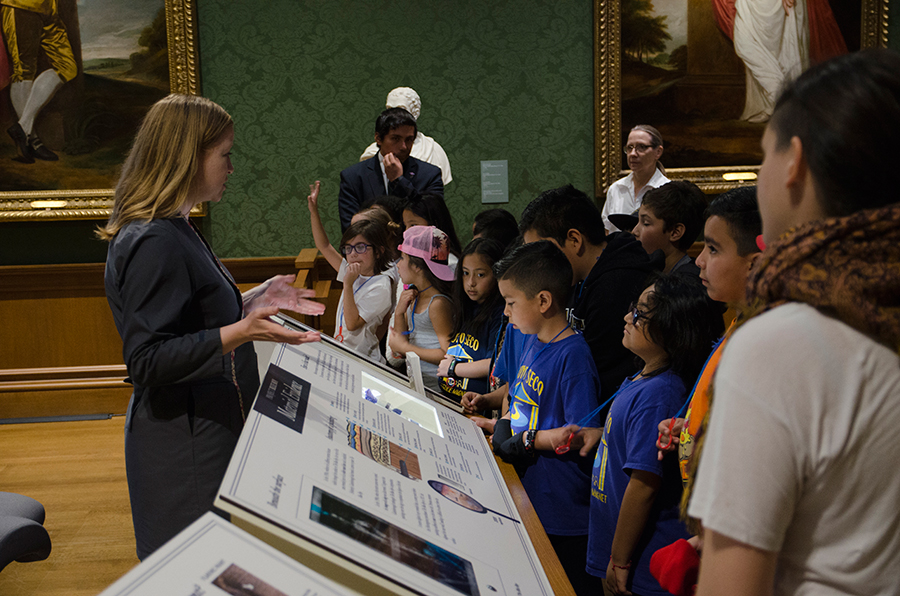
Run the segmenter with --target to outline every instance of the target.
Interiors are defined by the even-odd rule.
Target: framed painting
[[[171,92],[198,94],[198,77],[195,6],[193,0],[58,0],[48,15],[3,7],[4,11],[15,11],[0,42],[0,119],[5,134],[0,134],[0,221],[60,219],[105,219],[110,212],[116,178],[143,116],[153,103]]]
[[[661,132],[664,143],[663,163],[669,178],[691,180],[708,193],[716,193],[744,184],[754,184],[762,156],[759,143],[778,88],[786,78],[828,57],[863,48],[887,46],[889,0],[795,0],[788,11],[779,0],[594,0],[595,195],[602,198],[612,182],[628,173],[622,170],[624,141],[633,125],[650,124]],[[778,47],[776,51],[760,42],[759,30],[766,31]],[[783,67],[777,74],[765,69],[766,60],[772,57]],[[792,53],[788,53],[782,39],[793,36]]]

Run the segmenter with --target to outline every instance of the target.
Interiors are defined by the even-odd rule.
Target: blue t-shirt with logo
[[[490,360],[494,354],[495,344],[503,312],[502,308],[496,310],[488,320],[483,324],[481,329],[475,331],[465,330],[458,332],[451,340],[447,354],[462,362],[475,362],[486,359]],[[459,401],[463,394],[470,391],[481,394],[488,392],[488,381],[486,377],[460,378],[440,377],[440,388],[442,393]],[[474,310],[473,315],[478,311]]]
[[[518,367],[518,359],[522,352],[522,347],[524,343],[526,336],[516,329],[512,323],[509,323],[506,328],[503,344],[496,360],[492,375],[501,381],[511,384],[515,377]]]
[[[662,477],[662,483],[641,536],[632,554],[629,590],[648,596],[664,596],[668,594],[649,572],[649,560],[655,551],[689,535],[684,525],[679,519],[679,507],[682,485],[676,457],[670,455],[658,462],[656,443],[659,422],[676,414],[687,398],[685,385],[679,376],[669,370],[656,376],[634,380],[628,379],[623,383],[610,408],[594,464],[591,482],[590,529],[588,547],[587,571],[596,576],[605,577],[610,559],[611,547],[622,502],[632,470],[643,470]]]
[[[506,377],[510,384],[510,403],[511,425],[514,434],[530,429],[547,430],[580,422],[598,406],[599,381],[589,347],[582,336],[577,333],[548,344],[541,343],[535,335],[524,335],[517,329],[509,328],[503,351],[509,346],[516,351],[517,361],[514,374]],[[590,459],[579,456],[577,449],[559,456],[553,451],[539,451],[520,475],[524,487],[547,534],[573,536],[586,534],[588,530],[590,495]],[[600,425],[598,421],[591,421],[594,426]]]

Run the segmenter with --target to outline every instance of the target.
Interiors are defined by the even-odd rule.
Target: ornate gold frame
[[[620,46],[621,0],[594,0],[594,146],[595,196],[602,197],[610,184],[627,173],[622,167],[622,155],[619,145],[621,134],[621,73]],[[738,166],[730,167],[666,168],[667,177],[691,180],[708,193],[718,193],[745,184],[752,184],[756,182],[725,181],[723,174],[741,172],[758,172],[758,166]],[[888,13],[890,0],[862,0],[862,19],[861,44],[862,48],[887,47],[888,33]]]
[[[13,192],[0,192],[0,221],[104,219],[109,216],[112,205],[113,189],[100,189],[96,190],[69,190]],[[165,0],[171,92],[196,95],[199,91],[196,16],[195,0]],[[193,215],[206,214],[205,204],[194,210]]]

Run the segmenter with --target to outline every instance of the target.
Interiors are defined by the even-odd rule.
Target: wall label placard
[[[481,164],[481,178],[482,200],[482,204],[509,203],[508,178],[508,160],[484,160],[480,162]]]

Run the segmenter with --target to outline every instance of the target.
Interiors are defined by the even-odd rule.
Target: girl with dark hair
[[[457,269],[453,290],[454,311],[458,314],[451,336],[450,347],[438,367],[441,392],[458,400],[467,392],[486,393],[488,389],[487,379],[494,350],[496,336],[499,331],[503,312],[503,299],[492,271],[493,264],[502,258],[505,249],[499,242],[484,237],[472,241],[464,249],[460,264]]]
[[[689,535],[678,514],[682,483],[676,461],[672,458],[658,459],[655,443],[659,419],[672,417],[680,409],[714,342],[724,331],[721,306],[711,301],[697,276],[683,273],[658,275],[642,293],[637,303],[625,316],[623,345],[639,358],[644,366],[638,374],[624,381],[611,405],[593,468],[587,569],[590,574],[605,578],[606,587],[616,595],[629,591],[646,596],[668,594],[649,573],[651,555],[660,548]]]
[[[900,55],[887,49],[848,54],[807,70],[781,94],[762,139],[763,160],[758,179],[758,194],[765,248],[747,279],[749,314],[729,340],[715,376],[709,420],[695,448],[696,472],[688,513],[703,523],[703,551],[697,595],[840,594],[897,594],[900,583],[900,474],[896,474],[897,448],[892,438],[900,426],[900,206],[897,202],[896,155],[887,148],[900,131]]]
[[[344,284],[338,304],[335,325],[335,339],[369,359],[383,363],[379,342],[386,329],[384,322],[391,311],[393,294],[391,278],[384,273],[391,267],[394,256],[394,238],[385,222],[387,218],[376,215],[360,218],[349,226],[343,235],[339,252],[330,244],[319,214],[317,202],[320,186],[318,181],[310,187],[308,203],[312,231],[317,248],[337,273],[337,280]]]
[[[450,296],[454,273],[448,264],[449,249],[447,235],[433,226],[413,226],[404,232],[403,242],[399,247],[401,257],[398,267],[401,279],[406,286],[397,302],[394,314],[393,327],[390,331],[390,345],[395,358],[405,358],[407,353],[414,352],[420,359],[424,384],[436,391],[440,390],[437,375],[437,368],[449,347],[450,336],[456,316]]]
[[[454,268],[461,251],[461,245],[456,232],[452,217],[443,198],[435,194],[424,194],[419,197],[408,200],[403,209],[403,222],[406,228],[413,226],[434,226],[443,231],[448,237],[451,255],[450,264]]]
[[[456,234],[452,218],[442,197],[434,194],[425,194],[409,200],[404,204],[402,212],[402,220],[406,229],[416,226],[432,226],[442,231],[447,238],[449,251],[447,263],[454,274],[456,269],[460,252],[460,243]],[[402,359],[395,357],[394,353],[401,352],[393,344],[389,334],[386,349],[386,358],[391,365],[399,368],[403,364]],[[395,305],[400,298],[402,285],[397,283]],[[390,325],[394,326],[396,318],[392,315]],[[436,387],[437,380],[435,377],[434,382]]]

